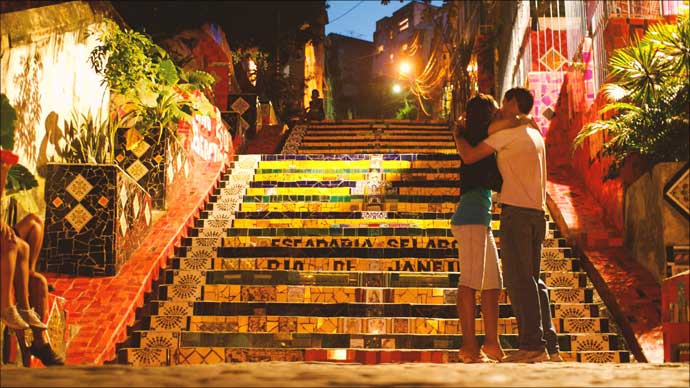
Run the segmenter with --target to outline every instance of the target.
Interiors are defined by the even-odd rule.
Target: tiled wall
[[[186,153],[176,140],[170,137],[169,131],[165,131],[162,135],[156,130],[151,130],[151,132],[145,135],[143,140],[138,143],[137,147],[131,150],[126,150],[124,146],[125,142],[125,131],[119,131],[116,149],[115,161],[151,195],[154,209],[162,210],[167,208],[166,198],[173,194],[176,182],[178,185],[189,173],[189,166]]]

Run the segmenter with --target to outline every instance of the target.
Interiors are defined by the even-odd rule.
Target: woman
[[[457,306],[462,334],[462,345],[459,351],[459,357],[462,362],[469,363],[500,361],[505,355],[498,339],[498,303],[502,282],[502,275],[499,267],[497,251],[490,224],[491,220],[491,190],[500,191],[502,180],[496,164],[495,154],[471,165],[462,164],[460,170],[461,195],[459,204],[451,220],[451,228],[453,235],[458,242],[461,275],[458,285]],[[489,95],[479,94],[468,101],[467,106],[466,127],[462,135],[471,145],[476,145],[488,136],[488,128],[498,109],[496,101]],[[475,335],[475,296],[477,290],[481,291],[481,312],[484,321],[485,339],[481,350]]]
[[[0,320],[11,329],[16,330],[19,344],[23,352],[29,352],[40,359],[45,366],[63,365],[64,361],[52,348],[48,332],[48,327],[41,319],[48,311],[47,301],[48,291],[47,279],[35,271],[43,240],[43,222],[41,218],[33,214],[29,214],[16,224],[13,228],[0,218],[0,289]],[[4,189],[11,164],[0,161],[0,199],[4,194]],[[32,329],[33,339],[30,348],[25,348],[24,333],[26,329]],[[13,304],[10,292],[13,287],[16,304]],[[38,314],[33,307],[40,309]]]

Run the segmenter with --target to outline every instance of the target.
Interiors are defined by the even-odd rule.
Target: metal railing
[[[638,18],[656,18],[668,15],[677,14],[681,0],[606,0],[605,4],[607,16],[614,16]]]

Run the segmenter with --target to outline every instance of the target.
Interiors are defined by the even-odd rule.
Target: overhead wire
[[[345,16],[356,8],[364,2],[364,0],[361,0],[360,2],[355,5],[347,11],[328,23],[328,24],[332,24],[334,23]]]

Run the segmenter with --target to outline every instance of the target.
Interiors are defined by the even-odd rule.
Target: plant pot
[[[114,164],[101,164],[100,165],[48,163],[45,192],[46,210],[45,233],[42,255],[46,259],[39,261],[42,271],[87,276],[113,276],[128,261],[150,230],[152,213],[152,200],[150,195],[133,179],[118,166]]]
[[[168,200],[183,186],[190,169],[185,150],[176,139],[172,137],[168,131],[163,131],[162,136],[159,128],[150,130],[136,148],[129,151],[125,149],[125,131],[118,131],[115,149],[115,162],[119,165],[142,186],[151,197],[154,210],[167,210]]]

